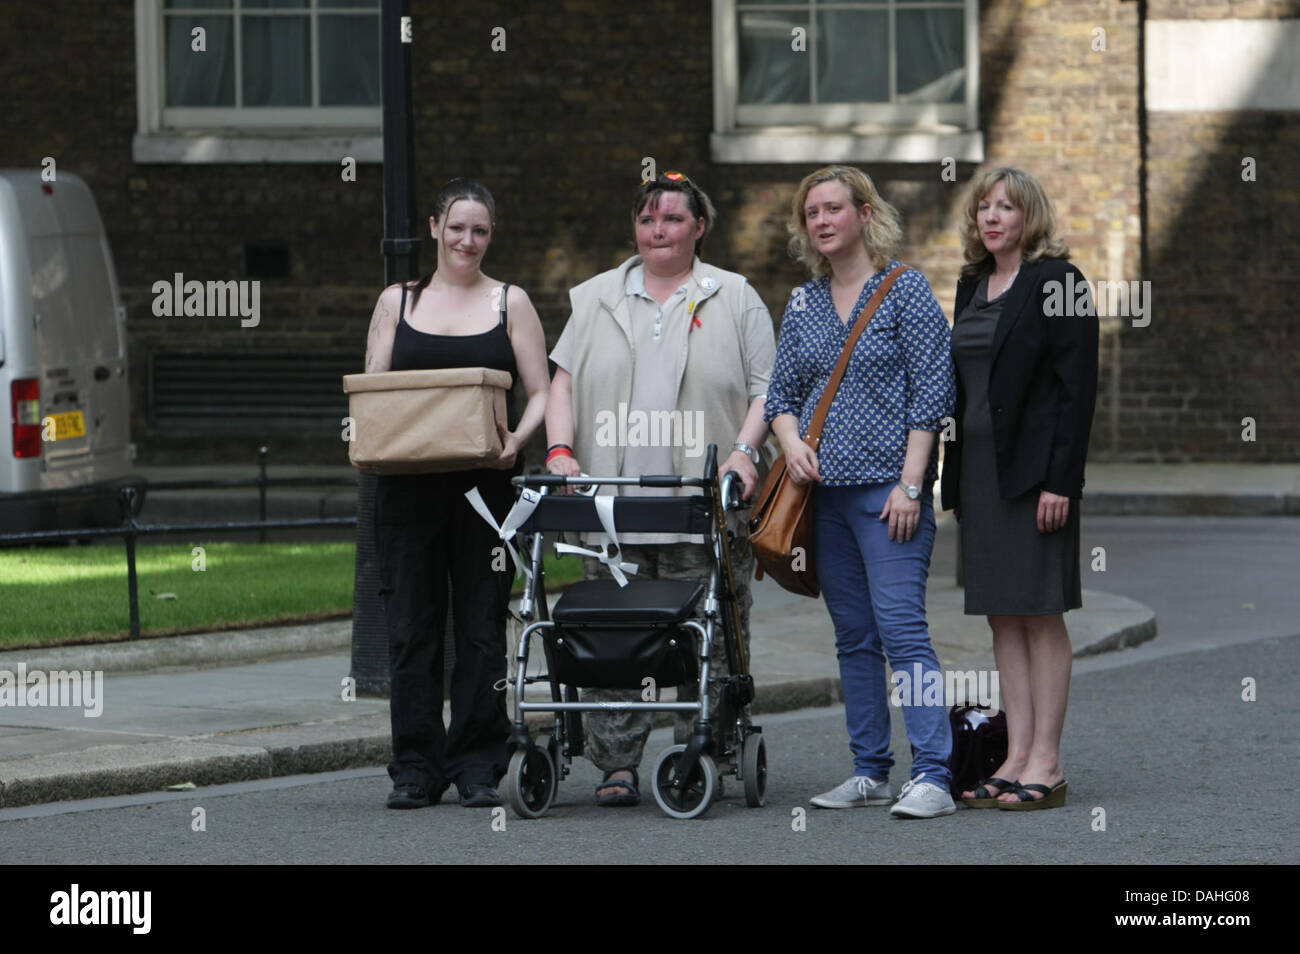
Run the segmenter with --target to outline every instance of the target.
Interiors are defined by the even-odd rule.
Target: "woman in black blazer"
[[[952,345],[958,380],[956,440],[946,443],[942,487],[942,507],[955,510],[961,524],[966,613],[989,617],[1009,738],[1008,758],[994,773],[962,796],[969,807],[1027,810],[1064,806],[1067,787],[1058,756],[1071,672],[1071,647],[1062,614],[1081,605],[1079,504],[1097,384],[1098,323],[1090,291],[1080,271],[1066,260],[1069,248],[1056,236],[1051,206],[1040,184],[1031,175],[1012,167],[985,172],[973,183],[963,229],[965,265],[957,288]]]

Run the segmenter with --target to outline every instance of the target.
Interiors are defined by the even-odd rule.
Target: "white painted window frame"
[[[339,163],[345,156],[367,163],[382,163],[382,107],[283,107],[250,109],[232,108],[164,108],[164,69],[163,0],[134,0],[138,127],[132,143],[133,160],[138,163],[188,164],[193,163]],[[316,16],[311,16],[312,42],[315,47]],[[318,80],[313,77],[313,97],[317,96]],[[236,66],[236,83],[241,82]],[[204,11],[183,11],[187,15]]]
[[[739,105],[737,0],[712,0],[714,125],[710,140],[712,160],[725,163],[939,162],[949,158],[978,164],[984,160],[983,134],[978,125],[979,59],[978,0],[964,0],[967,63],[970,67],[963,104],[903,104]],[[889,49],[894,57],[892,29]]]

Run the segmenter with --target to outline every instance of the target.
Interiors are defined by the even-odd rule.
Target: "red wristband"
[[[567,456],[571,458],[574,456],[570,450],[564,447],[557,447],[548,454],[544,462],[549,463],[552,459],[559,456]]]

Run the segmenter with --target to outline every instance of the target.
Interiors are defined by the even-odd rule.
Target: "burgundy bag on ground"
[[[765,572],[773,577],[781,587],[796,594],[816,598],[820,596],[812,543],[812,484],[797,485],[787,473],[784,454],[776,459],[759,493],[749,525],[749,539],[758,564],[757,578],[761,579]],[[907,268],[901,265],[889,273],[864,307],[819,401],[805,440],[815,453],[818,449],[821,435],[831,404],[844,376],[853,349],[879,306],[896,280]]]

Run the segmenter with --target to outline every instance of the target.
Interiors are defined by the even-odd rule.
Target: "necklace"
[[[993,283],[997,273],[990,273],[988,284],[989,300],[992,301],[1004,294],[1013,282],[1018,274],[1020,266],[1018,264],[1017,267],[1005,284],[997,294],[993,294]]]

